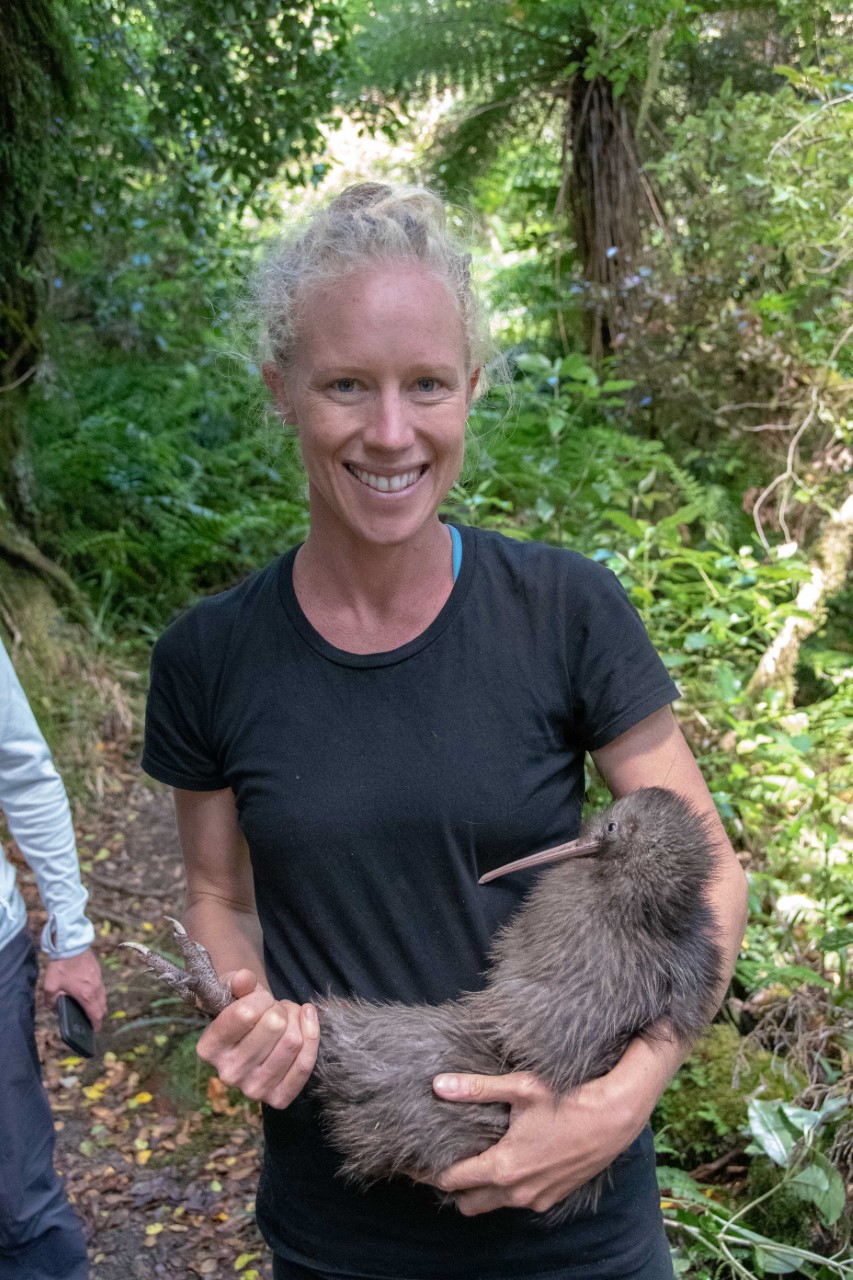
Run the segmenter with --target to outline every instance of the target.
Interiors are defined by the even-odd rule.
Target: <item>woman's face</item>
[[[423,267],[403,262],[366,268],[318,290],[300,309],[293,363],[285,373],[276,364],[265,365],[264,376],[287,422],[297,427],[309,484],[312,531],[372,544],[398,545],[412,538],[430,522],[458,476],[463,456],[465,424],[478,372],[469,370],[462,324],[447,286]]]

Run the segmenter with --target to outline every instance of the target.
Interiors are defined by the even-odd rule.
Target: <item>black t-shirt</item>
[[[584,786],[583,758],[679,695],[622,588],[610,571],[576,554],[464,527],[460,576],[439,615],[418,638],[391,652],[357,656],[334,648],[314,630],[300,609],[292,585],[293,550],[233,590],[201,602],[171,626],[154,648],[143,767],[164,783],[194,791],[232,787],[252,861],[268,979],[275,996],[303,1002],[328,991],[371,999],[440,1002],[481,986],[491,935],[512,915],[532,881],[533,871],[480,887],[476,881],[485,870],[577,835]],[[527,1210],[503,1210],[467,1219],[451,1207],[440,1208],[431,1189],[400,1180],[357,1191],[335,1175],[338,1159],[320,1134],[309,1090],[284,1111],[264,1108],[266,1151],[258,1203],[259,1222],[270,1245],[283,1257],[352,1275],[412,1280],[540,1276],[571,1265],[579,1280],[616,1276],[641,1264],[659,1238],[660,1222],[650,1136],[647,1131],[615,1166],[614,1184],[597,1213],[548,1230]]]

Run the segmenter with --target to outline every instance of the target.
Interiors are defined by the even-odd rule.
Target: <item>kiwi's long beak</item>
[[[599,852],[599,842],[593,839],[581,837],[575,840],[527,856],[504,865],[483,875],[479,880],[479,884],[485,884],[512,872],[555,863],[570,859],[593,856]]]

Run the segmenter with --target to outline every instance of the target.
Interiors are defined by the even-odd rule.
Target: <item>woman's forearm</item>
[[[252,908],[240,906],[205,892],[198,892],[189,894],[184,916],[184,924],[191,937],[206,947],[219,976],[241,969],[251,969],[261,986],[267,987],[264,964],[261,927],[256,911]]]
[[[250,968],[260,984],[266,987],[261,928],[257,915],[249,850],[238,824],[235,796],[229,788],[213,791],[189,791],[175,788],[173,792],[178,830],[187,873],[187,894],[184,922],[189,935],[206,947],[219,976]]]
[[[625,1104],[641,1116],[648,1117],[670,1081],[691,1051],[694,1045],[664,1035],[657,1040],[636,1039],[631,1043],[620,1061],[610,1074],[611,1084],[623,1094]],[[722,1005],[739,953],[747,921],[747,889],[745,876],[727,840],[725,846],[717,850],[718,870],[708,891],[708,900],[716,922],[715,939],[721,950],[721,976],[716,995],[716,1005]]]

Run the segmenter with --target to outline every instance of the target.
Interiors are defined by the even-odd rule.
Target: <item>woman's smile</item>
[[[346,463],[345,466],[349,473],[364,486],[383,495],[398,495],[411,490],[426,472],[429,464],[425,464],[402,471],[389,473],[379,473],[361,468],[354,464]]]

